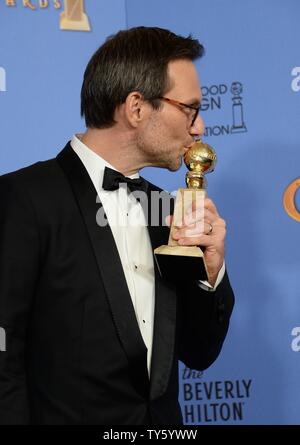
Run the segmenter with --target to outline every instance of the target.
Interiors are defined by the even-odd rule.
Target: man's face
[[[202,136],[204,132],[204,123],[199,115],[191,127],[191,119],[194,114],[194,110],[187,108],[177,106],[163,100],[159,110],[153,110],[151,107],[149,117],[141,129],[137,142],[139,150],[146,164],[159,167],[167,168],[172,171],[178,170],[182,162],[182,157],[187,150],[192,145],[195,136]],[[201,101],[201,91],[197,73],[194,65],[191,61],[183,59],[170,62],[168,68],[168,73],[171,83],[171,89],[163,95],[166,97],[188,105],[198,107]]]

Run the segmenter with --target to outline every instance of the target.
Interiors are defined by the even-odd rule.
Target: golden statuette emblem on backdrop
[[[88,17],[84,10],[84,0],[64,0],[64,10],[60,16],[60,29],[64,30],[83,31],[90,31],[91,29]]]
[[[167,279],[174,280],[174,278],[180,279],[187,279],[208,280],[207,270],[204,259],[203,252],[198,246],[185,246],[179,245],[177,241],[173,239],[172,234],[174,230],[184,222],[184,218],[187,212],[191,211],[193,203],[197,202],[196,207],[204,210],[204,201],[206,194],[206,180],[205,175],[213,171],[216,164],[217,158],[215,151],[211,146],[198,139],[187,152],[184,156],[184,162],[188,169],[186,176],[186,182],[187,188],[180,188],[177,192],[172,222],[169,236],[168,245],[162,245],[154,250],[156,260],[161,276]]]

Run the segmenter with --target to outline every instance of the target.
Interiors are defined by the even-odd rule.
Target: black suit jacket
[[[153,349],[150,381],[147,372],[147,351],[139,329],[117,249],[109,226],[99,227],[96,222],[96,213],[102,203],[97,202],[95,189],[81,161],[69,145],[55,158],[0,177],[0,326],[6,330],[6,351],[0,352],[0,424],[180,424],[182,420],[178,399],[178,359],[182,360],[188,367],[201,370],[207,368],[218,356],[227,331],[233,304],[233,294],[226,274],[216,292],[206,292],[193,282],[168,283],[155,272],[155,311]],[[153,248],[167,242],[169,231],[167,227],[148,227]],[[160,190],[149,184],[149,190]]]

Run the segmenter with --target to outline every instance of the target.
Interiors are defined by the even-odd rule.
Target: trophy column
[[[204,208],[204,199],[206,195],[206,180],[204,175],[214,170],[216,162],[216,154],[212,147],[197,140],[185,155],[184,159],[185,163],[189,170],[186,175],[186,183],[188,188],[178,190],[175,203],[172,225],[171,225],[168,245],[162,245],[154,250],[155,257],[159,271],[162,277],[171,280],[187,279],[208,280],[208,275],[203,253],[199,246],[180,246],[177,241],[173,239],[172,235],[177,226],[181,226],[187,211],[192,208],[193,203],[197,202],[197,208]]]

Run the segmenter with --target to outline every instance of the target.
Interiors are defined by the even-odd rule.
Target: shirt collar
[[[98,190],[102,189],[103,176],[105,167],[108,167],[112,169],[116,170],[116,168],[110,164],[104,159],[99,155],[97,154],[81,141],[80,139],[82,135],[80,134],[74,134],[71,141],[71,146],[80,159],[84,165],[97,191]],[[135,174],[128,176],[132,179],[139,178],[139,174],[135,172]]]

